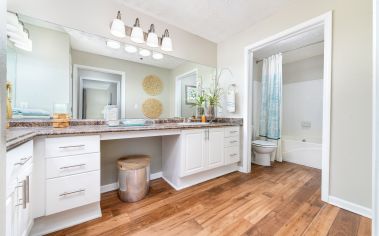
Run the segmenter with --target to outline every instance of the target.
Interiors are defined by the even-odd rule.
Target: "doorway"
[[[73,117],[79,119],[103,119],[103,110],[106,105],[116,105],[119,109],[119,118],[121,119],[125,118],[125,73],[120,71],[74,64],[73,72],[72,93],[72,108]]]
[[[195,69],[180,75],[176,77],[175,94],[175,117],[181,117],[188,118],[196,115],[196,108],[192,98],[195,93],[198,89],[198,80],[197,82],[198,75],[198,71],[199,70]]]
[[[323,40],[324,44],[323,53],[323,62],[322,103],[322,122],[321,163],[322,174],[321,189],[321,199],[326,202],[329,202],[329,166],[330,144],[330,118],[331,96],[331,59],[332,53],[331,49],[332,41],[332,13],[330,12],[298,25],[246,47],[244,52],[245,56],[245,84],[246,84],[244,93],[249,95],[244,97],[244,108],[243,117],[247,124],[243,128],[243,166],[241,167],[241,171],[246,172],[251,172],[251,144],[253,136],[253,128],[251,124],[253,117],[253,98],[254,94],[253,85],[253,76],[256,71],[254,71],[255,55],[257,51],[269,46],[275,45],[284,40],[298,35],[313,29],[316,27],[322,27],[323,31]]]

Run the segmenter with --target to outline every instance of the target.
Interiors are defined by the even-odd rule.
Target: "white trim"
[[[379,233],[379,174],[378,175],[379,167],[379,157],[378,153],[379,143],[379,127],[377,124],[379,121],[379,103],[376,101],[379,99],[378,66],[379,68],[378,59],[379,54],[378,39],[378,33],[379,25],[377,22],[379,19],[378,15],[379,9],[379,4],[378,0],[373,0],[373,64],[373,74],[372,83],[373,81],[372,90],[372,131],[373,129],[372,136],[372,235],[378,235]]]
[[[349,211],[360,215],[366,217],[371,218],[372,214],[372,213],[371,209],[354,203],[341,199],[337,197],[331,196],[329,196],[329,203],[338,207]]]
[[[78,118],[78,96],[77,92],[78,88],[78,71],[79,69],[83,69],[101,72],[114,74],[121,75],[121,97],[120,95],[121,101],[121,118],[124,119],[126,115],[125,107],[126,97],[125,91],[126,77],[125,72],[108,69],[89,66],[77,64],[74,64],[73,67],[72,91],[72,113],[74,118]]]
[[[102,185],[100,189],[100,192],[103,193],[113,191],[118,189],[118,182],[114,182],[116,183],[106,184],[108,185]],[[150,180],[159,179],[157,178],[162,178],[162,172],[156,172],[158,173],[154,173],[150,175]]]
[[[247,96],[252,94],[252,77],[253,69],[251,60],[254,51],[298,33],[303,32],[318,26],[323,25],[324,27],[324,59],[323,104],[323,139],[322,146],[323,150],[322,155],[322,173],[321,198],[323,201],[328,202],[329,192],[329,172],[330,150],[330,119],[331,97],[331,79],[332,35],[332,12],[330,11],[322,15],[309,20],[255,43],[245,47],[244,51],[245,63],[244,62],[245,70],[245,94],[243,102],[244,106],[243,113],[244,124],[243,131],[243,165],[241,169],[245,172],[250,172],[251,154],[251,144],[250,144],[252,132],[250,122],[252,119],[252,96]]]
[[[192,74],[195,74],[197,81],[198,75],[198,69],[196,68],[182,74],[176,76],[175,79],[175,116],[177,117],[181,117],[181,98],[182,100],[181,91],[181,82],[183,78],[187,77]]]

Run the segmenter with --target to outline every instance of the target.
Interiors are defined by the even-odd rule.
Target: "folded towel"
[[[41,109],[37,109],[21,108],[13,108],[13,113],[14,115],[31,116],[50,116],[50,113],[46,111]]]

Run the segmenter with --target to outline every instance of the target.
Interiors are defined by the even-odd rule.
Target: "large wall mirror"
[[[154,118],[181,117],[189,117],[195,115],[196,110],[193,98],[194,94],[210,84],[216,73],[215,68],[177,58],[135,45],[131,45],[73,29],[21,15],[17,16],[27,30],[32,41],[32,51],[19,48],[14,42],[8,40],[7,63],[7,79],[12,85],[12,96],[13,118],[50,118],[53,112],[55,104],[66,104],[68,112],[76,119],[104,119],[104,106],[113,105],[119,107],[119,118],[139,118],[150,117],[143,107],[146,100],[153,98],[159,102],[162,109]]]

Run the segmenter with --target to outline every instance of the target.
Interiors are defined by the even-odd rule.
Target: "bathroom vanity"
[[[23,15],[7,12],[9,16],[29,32],[33,47],[25,51],[9,40],[7,51],[7,79],[12,86],[9,98],[14,120],[7,132],[7,221],[6,225],[7,235],[13,236],[26,235],[42,235],[96,218],[101,217],[100,198],[102,192],[118,189],[116,160],[126,155],[139,153],[152,156],[151,179],[164,178],[176,191],[240,169],[241,137],[240,130],[242,119],[225,119],[210,123],[191,123],[182,118],[178,121],[172,121],[171,117],[201,117],[198,107],[204,111],[205,101],[199,105],[196,99],[215,88],[217,75],[216,68],[161,53],[158,49],[97,35]],[[116,123],[127,118],[148,118],[157,122],[147,126],[107,126],[103,119],[112,120]],[[72,116],[69,128],[52,128],[51,116],[59,119],[59,115]],[[231,82],[231,73],[223,75],[223,82]],[[216,104],[212,107],[211,120],[215,115],[215,106],[225,104]],[[64,118],[64,127],[69,121]],[[110,42],[119,46],[111,47]],[[134,48],[134,53],[126,49]],[[134,143],[127,147],[127,142]]]
[[[11,128],[8,132],[9,139],[7,157],[7,218],[14,227],[9,230],[9,235],[27,235],[29,231],[33,235],[45,234],[96,218],[101,217],[100,201],[101,187],[100,179],[101,171],[101,152],[100,145],[101,141],[137,138],[152,137],[157,136],[162,137],[162,172],[152,178],[163,177],[174,189],[179,190],[234,171],[239,170],[240,152],[240,122],[200,124],[171,123],[159,124],[143,127],[109,127],[105,125],[88,125],[74,126],[63,129],[56,129],[49,127]],[[117,188],[116,184],[113,189],[106,189],[109,191]]]

